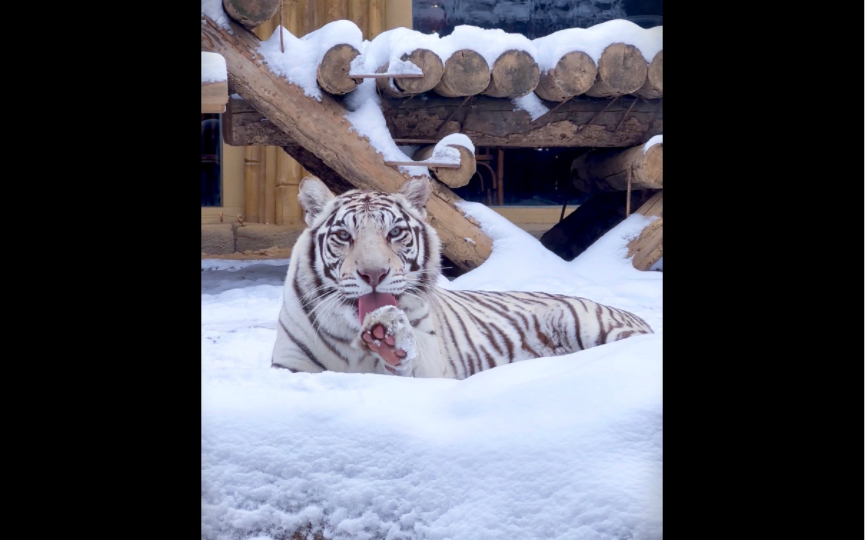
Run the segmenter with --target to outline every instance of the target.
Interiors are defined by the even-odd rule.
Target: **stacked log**
[[[334,95],[343,95],[354,90],[357,86],[357,82],[349,76],[351,62],[360,54],[358,50],[349,44],[339,44],[329,49],[325,54],[317,67],[317,81],[320,87],[327,92]]]
[[[663,255],[663,217],[659,217],[644,228],[639,237],[628,243],[628,258],[633,257],[632,264],[636,269],[645,271],[650,269]]]
[[[663,97],[663,50],[657,53],[649,64],[647,70],[647,79],[643,86],[634,93],[644,99],[654,99]]]
[[[605,48],[598,62],[596,79],[593,85],[585,94],[594,97],[614,97],[627,94],[631,94],[641,88],[646,81],[647,73],[647,62],[640,51],[635,46],[623,43],[613,43]]]
[[[537,95],[545,100],[562,102],[584,93],[589,90],[594,83],[597,73],[597,66],[589,55],[580,51],[572,51],[563,55],[552,69],[540,74],[538,85],[534,90]]]
[[[539,68],[533,57],[524,50],[508,50],[501,54],[495,61],[490,72],[490,80],[488,85],[482,93],[491,97],[508,98],[514,98],[523,96],[531,92],[537,87],[539,80]]]
[[[423,78],[381,78],[376,81],[379,88],[390,97],[402,97],[430,91],[440,83],[444,70],[444,65],[438,55],[429,49],[417,49],[408,54],[402,55],[401,60],[411,62],[422,70]],[[380,73],[386,73],[390,65],[386,64],[376,71]]]
[[[661,189],[663,185],[663,143],[652,145],[647,151],[642,145],[624,149],[598,149],[583,155],[574,160],[571,168],[574,186],[583,192],[590,193],[620,190],[627,190],[630,177],[631,190],[649,189]]]
[[[485,59],[475,51],[468,49],[464,49],[455,52],[445,61],[442,76],[439,83],[433,88],[434,92],[445,97],[464,97],[478,94],[485,90],[490,84],[490,69]]]
[[[459,151],[460,157],[460,168],[430,167],[430,171],[435,178],[446,185],[452,188],[457,188],[467,185],[476,171],[476,161],[474,153],[466,147],[456,144],[449,144],[448,147],[454,148]],[[414,161],[423,161],[428,159],[432,156],[436,146],[432,145],[419,149],[413,156]]]

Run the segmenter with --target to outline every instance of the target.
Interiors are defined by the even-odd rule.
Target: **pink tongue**
[[[362,296],[358,298],[359,319],[361,324],[368,313],[386,305],[390,305],[397,306],[397,302],[393,294],[373,292]]]

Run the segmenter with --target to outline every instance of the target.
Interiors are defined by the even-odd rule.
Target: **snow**
[[[346,20],[338,20],[327,24],[321,28],[298,38],[279,25],[269,39],[261,42],[258,51],[273,72],[300,86],[306,95],[321,102],[321,92],[316,79],[317,67],[326,52],[331,48],[340,44],[349,44],[359,51],[363,48],[362,32],[353,22]],[[279,32],[282,32],[285,52],[281,51]]]
[[[615,19],[598,24],[586,29],[580,28],[564,29],[544,37],[532,40],[539,54],[535,57],[542,73],[555,67],[560,58],[570,51],[582,51],[589,55],[597,65],[603,51],[607,46],[618,42],[635,46],[649,63],[663,47],[662,38],[663,26],[645,29],[632,22],[622,19]]]
[[[492,256],[480,267],[451,281],[439,275],[438,285],[451,289],[532,290],[573,294],[629,310],[644,318],[656,332],[561,357],[537,359],[493,368],[462,381],[342,373],[298,374],[269,368],[287,261],[202,261],[202,441],[202,538],[280,538],[308,526],[328,538],[497,539],[616,539],[652,540],[662,538],[662,272],[639,272],[626,260],[627,244],[652,219],[634,213],[570,263],[544,249],[538,241],[484,205],[465,202],[459,206],[477,220],[494,241]]]
[[[418,48],[422,48],[435,51],[440,41],[437,34],[426,34],[406,28],[402,27],[383,32],[375,37],[372,41],[365,41],[362,51],[364,59],[364,69],[373,74],[378,68],[387,64],[394,64],[401,61],[404,55],[409,55]],[[394,71],[389,68],[390,73]]]
[[[436,145],[437,148],[442,146],[455,145],[462,146],[469,150],[474,154],[475,152],[475,148],[470,138],[464,134],[458,133],[453,133],[442,138]]]
[[[410,74],[423,75],[422,69],[413,63],[408,61],[397,60],[389,65],[387,72],[379,75],[399,75]],[[349,77],[359,77],[359,76],[372,74],[375,72],[366,70],[364,57],[359,55],[351,62],[350,66]]]
[[[662,135],[655,135],[644,144],[643,151],[644,154],[653,146],[657,144],[663,144]]]
[[[225,59],[220,54],[201,51],[201,84],[207,83],[227,81],[227,71]]]
[[[383,157],[385,161],[405,161],[405,155],[394,142],[387,127],[386,122],[381,110],[378,96],[374,94],[374,85],[372,89],[373,94],[363,101],[357,110],[347,112],[345,116],[352,124],[351,131],[356,131],[359,135],[368,137],[370,143]],[[399,171],[407,173],[411,176],[430,176],[426,166],[399,166]],[[363,84],[375,84],[370,78]]]
[[[533,121],[549,111],[549,108],[544,105],[540,99],[533,91],[524,96],[512,99],[512,101],[517,109],[514,110],[524,110],[529,113],[532,121]]]
[[[201,14],[207,16],[215,22],[219,27],[227,29],[231,34],[228,15],[225,13],[222,0],[201,0]]]
[[[509,50],[521,50],[530,54],[533,58],[537,58],[537,51],[533,41],[521,34],[514,34],[508,33],[501,29],[483,29],[475,26],[465,25],[458,25],[451,34],[440,39],[434,50],[441,58],[443,62],[455,52],[462,49],[470,49],[480,54],[486,61],[491,69],[495,61],[501,54]]]

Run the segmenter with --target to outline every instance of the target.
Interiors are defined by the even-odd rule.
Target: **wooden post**
[[[259,185],[263,183],[262,157],[264,149],[263,147],[249,146],[244,148],[244,171],[245,193],[245,222],[250,223],[255,223],[259,222]]]
[[[237,21],[244,26],[248,28],[254,28],[266,22],[278,12],[281,0],[222,0],[223,7],[228,16]]]
[[[643,86],[633,93],[645,99],[654,99],[663,97],[663,51],[659,51],[648,65],[647,72],[647,79]]]
[[[275,224],[280,225],[286,225],[300,223],[303,219],[302,210],[298,198],[298,187],[303,175],[303,170],[299,163],[286,153],[283,149],[279,148],[277,152],[277,185],[275,189]]]
[[[562,102],[574,96],[585,93],[593,85],[597,72],[597,68],[590,56],[583,52],[574,51],[563,55],[552,69],[540,74],[539,82],[534,91],[540,97],[545,100]]]
[[[504,204],[503,184],[504,168],[504,153],[503,148],[498,148],[497,161],[497,204],[500,206]]]
[[[276,147],[270,146],[266,148],[265,159],[264,213],[263,223],[268,224],[275,224],[275,193],[277,170],[277,159],[276,155],[278,148]]]
[[[367,39],[372,40],[379,34],[385,30],[385,0],[369,0],[369,17],[368,21],[369,27],[369,35]]]
[[[506,98],[512,98],[524,96],[531,92],[537,87],[539,80],[539,68],[533,57],[525,51],[519,50],[510,50],[501,54],[495,61],[490,73],[490,83],[482,93],[491,97]]]
[[[445,97],[461,97],[479,94],[487,88],[490,83],[490,69],[485,59],[478,53],[469,49],[464,49],[455,52],[445,61],[441,78],[439,82],[433,89],[435,93]]]
[[[448,145],[458,150],[460,154],[460,163],[459,168],[455,169],[445,168],[430,168],[431,173],[440,181],[452,188],[461,187],[467,185],[476,171],[476,162],[475,155],[465,147],[461,145]],[[420,149],[412,156],[415,161],[422,161],[430,158],[434,152],[435,146],[428,146]]]

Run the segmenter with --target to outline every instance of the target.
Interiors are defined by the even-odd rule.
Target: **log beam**
[[[226,105],[228,101],[228,86],[227,81],[219,81],[221,82],[206,83],[201,85],[201,114],[217,114],[226,112]]]
[[[639,237],[628,243],[628,258],[633,257],[632,264],[636,269],[645,271],[650,269],[663,255],[663,217],[659,217],[644,228]]]
[[[655,144],[646,151],[642,145],[626,149],[605,149],[593,151],[580,156],[573,161],[571,169],[574,186],[580,190],[587,193],[621,190],[627,190],[629,175],[632,190],[651,189],[661,189],[663,185],[663,144]]]
[[[476,146],[519,147],[628,147],[645,143],[654,135],[663,134],[663,100],[644,101],[631,97],[621,97],[611,104],[609,99],[597,99],[579,96],[564,104],[548,103],[549,108],[559,107],[547,114],[541,122],[533,123],[527,111],[517,110],[510,101],[479,96],[464,104],[464,99],[443,98],[426,94],[426,100],[382,99],[383,113],[392,136],[401,144],[434,144],[446,135],[457,132],[467,134]],[[227,144],[238,146],[253,145],[285,145],[293,141],[244,101],[231,99],[224,119],[223,132]]]
[[[312,154],[341,178],[349,180],[354,187],[395,193],[408,177],[386,165],[381,155],[370,145],[368,140],[349,130],[352,124],[345,118],[345,109],[331,97],[323,95],[320,102],[305,95],[302,89],[270,71],[256,51],[259,45],[259,39],[237,23],[229,23],[231,34],[204,15],[201,26],[201,50],[220,53],[226,60],[230,87],[286,134],[294,144]],[[433,195],[427,204],[428,220],[441,238],[443,254],[462,270],[469,270],[480,265],[491,253],[492,241],[480,228],[478,223],[464,214],[456,205],[462,200],[443,185],[433,182]],[[287,152],[306,166],[293,152],[286,148]]]

